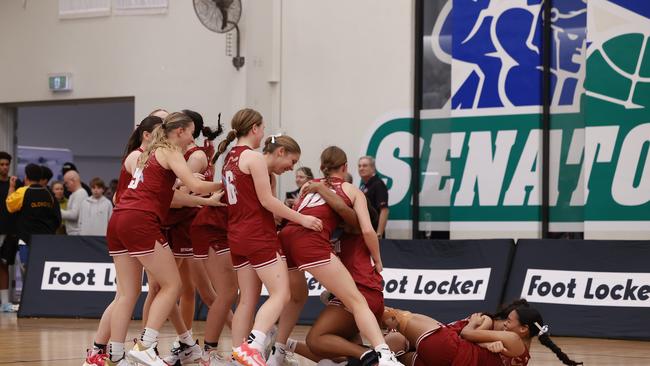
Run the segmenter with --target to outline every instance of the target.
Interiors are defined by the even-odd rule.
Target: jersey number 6
[[[237,202],[236,188],[233,184],[234,178],[232,171],[225,171],[225,175],[224,180],[229,204],[232,205],[236,204]]]

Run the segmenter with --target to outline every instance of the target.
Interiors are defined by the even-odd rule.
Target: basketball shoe
[[[105,361],[108,357],[108,355],[97,349],[88,349],[87,351],[87,355],[84,362],[82,366],[105,366]]]
[[[189,345],[179,341],[173,343],[173,347],[170,355],[164,358],[164,362],[168,365],[175,365],[180,362],[181,365],[196,364],[199,360],[201,358],[202,352],[201,348],[197,341],[194,345]]]
[[[168,366],[158,355],[155,349],[157,342],[153,344],[148,348],[143,345],[140,341],[136,339],[134,347],[126,353],[126,358],[135,363],[146,366]]]
[[[233,358],[240,364],[244,366],[267,366],[262,354],[258,350],[251,346],[248,342],[243,342],[240,346],[233,349]]]

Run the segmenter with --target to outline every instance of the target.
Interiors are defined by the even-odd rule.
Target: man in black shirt
[[[373,157],[368,156],[364,156],[359,159],[358,166],[359,174],[362,180],[360,188],[364,193],[368,201],[371,205],[379,214],[379,223],[377,231],[378,237],[383,238],[385,235],[385,231],[389,213],[388,204],[388,191],[385,184],[376,174],[375,161]]]
[[[9,275],[8,266],[14,264],[18,245],[18,240],[15,230],[15,216],[9,213],[5,204],[9,189],[9,172],[12,159],[12,156],[3,150],[0,154],[0,304],[0,311],[5,312],[14,312],[13,306],[9,301]],[[23,184],[18,182],[19,186]]]

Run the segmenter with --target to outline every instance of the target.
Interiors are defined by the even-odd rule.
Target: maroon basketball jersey
[[[119,178],[118,179],[118,183],[115,194],[115,204],[119,203],[120,198],[127,188],[133,178],[130,172],[127,171],[124,164],[126,158],[122,161]],[[143,151],[139,146],[136,150],[142,153]]]
[[[243,245],[248,241],[264,241],[277,240],[277,236],[273,214],[261,205],[257,196],[252,175],[243,173],[239,168],[239,161],[241,153],[247,150],[252,150],[247,146],[235,146],[226,155],[222,173],[222,180],[225,186],[228,205],[228,242],[230,246],[237,245]]]
[[[163,168],[157,160],[153,150],[143,169],[137,168],[133,175],[133,177],[126,190],[122,195],[114,211],[123,210],[136,210],[152,212],[158,216],[161,221],[166,217],[173,195],[173,186],[177,177],[172,170]]]
[[[309,215],[319,218],[323,224],[323,230],[319,233],[325,240],[329,241],[333,231],[338,225],[341,220],[339,216],[325,201],[318,193],[310,193],[300,197],[293,207],[302,214]],[[348,206],[352,206],[352,202],[342,189],[343,180],[339,178],[333,177],[329,179],[329,188],[342,198]],[[301,226],[297,223],[289,222],[288,225]],[[326,181],[324,179],[313,179],[314,182]]]
[[[228,215],[228,210],[227,206],[220,206],[216,207],[210,206],[203,206],[198,212],[192,224],[194,226],[208,226],[213,227],[224,230],[224,233],[227,229]]]
[[[528,363],[531,357],[527,348],[523,354],[516,357],[510,357],[502,355],[500,355],[503,366],[526,366]]]
[[[181,207],[179,208],[170,208],[168,213],[163,222],[163,226],[170,227],[187,220],[192,220],[199,210],[195,207]],[[196,151],[203,150],[202,148],[195,146],[186,151],[183,155],[186,162],[192,154]],[[200,172],[201,174],[205,174],[206,170]],[[211,181],[212,179],[208,180],[207,175],[205,181]]]
[[[339,256],[341,261],[348,270],[357,285],[371,289],[380,291],[384,290],[382,284],[383,279],[381,275],[375,271],[370,252],[366,245],[362,235],[345,233],[340,239],[341,245]]]

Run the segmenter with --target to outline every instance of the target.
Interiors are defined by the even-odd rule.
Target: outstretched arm
[[[309,182],[305,185],[304,192],[307,193],[318,193],[325,201],[344,221],[347,224],[354,228],[359,228],[359,222],[356,214],[354,210],[346,204],[344,200],[338,195],[321,182]]]

